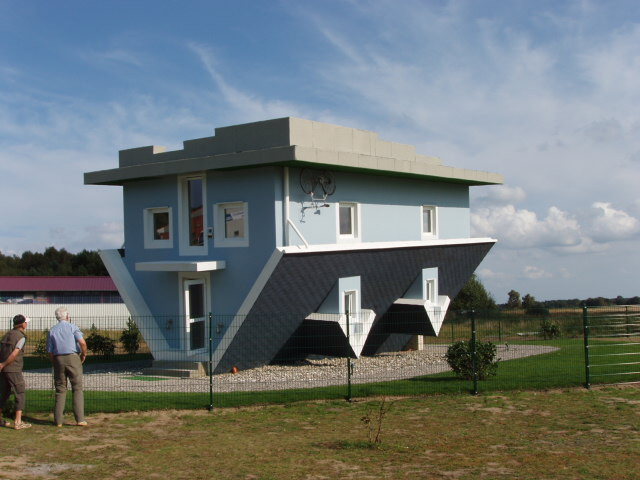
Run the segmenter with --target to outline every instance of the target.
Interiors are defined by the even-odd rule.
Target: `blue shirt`
[[[81,353],[76,341],[84,337],[80,329],[76,325],[62,319],[58,324],[51,328],[47,342],[47,351],[55,355],[65,355],[75,353]]]

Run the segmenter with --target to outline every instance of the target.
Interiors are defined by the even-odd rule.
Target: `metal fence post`
[[[589,347],[589,325],[588,308],[585,304],[583,307],[583,331],[584,343],[585,365],[585,387],[590,390],[590,370]]]
[[[209,353],[208,367],[209,383],[209,401],[208,410],[212,411],[214,407],[213,400],[213,316],[211,312],[209,312],[209,343],[208,347]]]
[[[455,342],[454,327],[454,323],[453,314],[451,317],[451,343],[453,343]]]
[[[472,309],[470,313],[471,313],[471,321],[472,335],[471,339],[472,345],[472,359],[473,381],[473,389],[472,393],[477,396],[478,392],[478,368],[477,353],[476,330],[476,325],[475,310]]]
[[[351,357],[347,355],[347,378],[348,382],[347,401],[351,402],[352,398],[352,370]],[[346,315],[347,342],[349,346],[351,346],[350,339],[350,318],[351,312],[347,310]]]
[[[629,335],[630,333],[630,323],[628,309],[630,307],[626,306],[625,307],[625,320],[624,320],[626,328],[626,334]]]

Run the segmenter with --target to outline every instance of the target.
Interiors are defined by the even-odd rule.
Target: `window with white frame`
[[[437,212],[435,206],[422,206],[422,237],[433,237],[437,235]]]
[[[352,290],[343,292],[343,307],[345,315],[350,316],[356,313],[357,305],[357,299],[356,295],[357,295],[356,291]]]
[[[205,233],[207,228],[206,223],[206,201],[205,180],[204,175],[197,176],[181,177],[179,185],[179,193],[180,207],[179,211],[180,235],[180,253],[184,255],[195,254],[206,254],[206,250]]]
[[[342,202],[338,204],[338,230],[340,238],[359,238],[358,213],[358,205],[355,203],[346,203]]]
[[[243,247],[249,245],[248,212],[248,204],[245,202],[227,202],[225,203],[219,203],[214,206],[214,223],[215,227],[214,238],[214,243],[216,247]]]
[[[360,334],[363,330],[363,325],[358,314],[358,309],[359,309],[357,297],[357,291],[353,290],[343,291],[343,312],[349,323],[349,334]]]
[[[172,225],[172,212],[170,207],[145,208],[143,215],[144,243],[145,248],[173,248]]]
[[[427,302],[432,304],[437,303],[437,283],[435,279],[426,279],[424,287],[424,300]]]

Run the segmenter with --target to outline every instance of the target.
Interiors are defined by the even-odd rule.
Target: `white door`
[[[185,337],[185,350],[199,350],[204,349],[206,345],[207,307],[205,282],[202,278],[198,280],[185,280],[183,285],[184,291],[185,323],[186,334]]]

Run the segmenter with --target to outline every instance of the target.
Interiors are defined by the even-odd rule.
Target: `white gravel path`
[[[218,392],[280,390],[338,385],[347,385],[347,359],[341,358],[313,356],[294,366],[269,365],[236,373],[213,375],[213,391]],[[101,365],[87,365],[84,377],[84,390],[144,392],[209,392],[209,377],[185,379],[159,376],[145,377],[142,370],[149,363],[113,363]],[[445,359],[447,345],[430,345],[421,351],[393,352],[352,360],[352,383],[357,384],[409,378],[443,372],[450,369]],[[502,361],[547,353],[558,349],[554,347],[534,345],[498,345],[498,356]],[[24,372],[28,389],[53,389],[51,370],[36,370]]]

